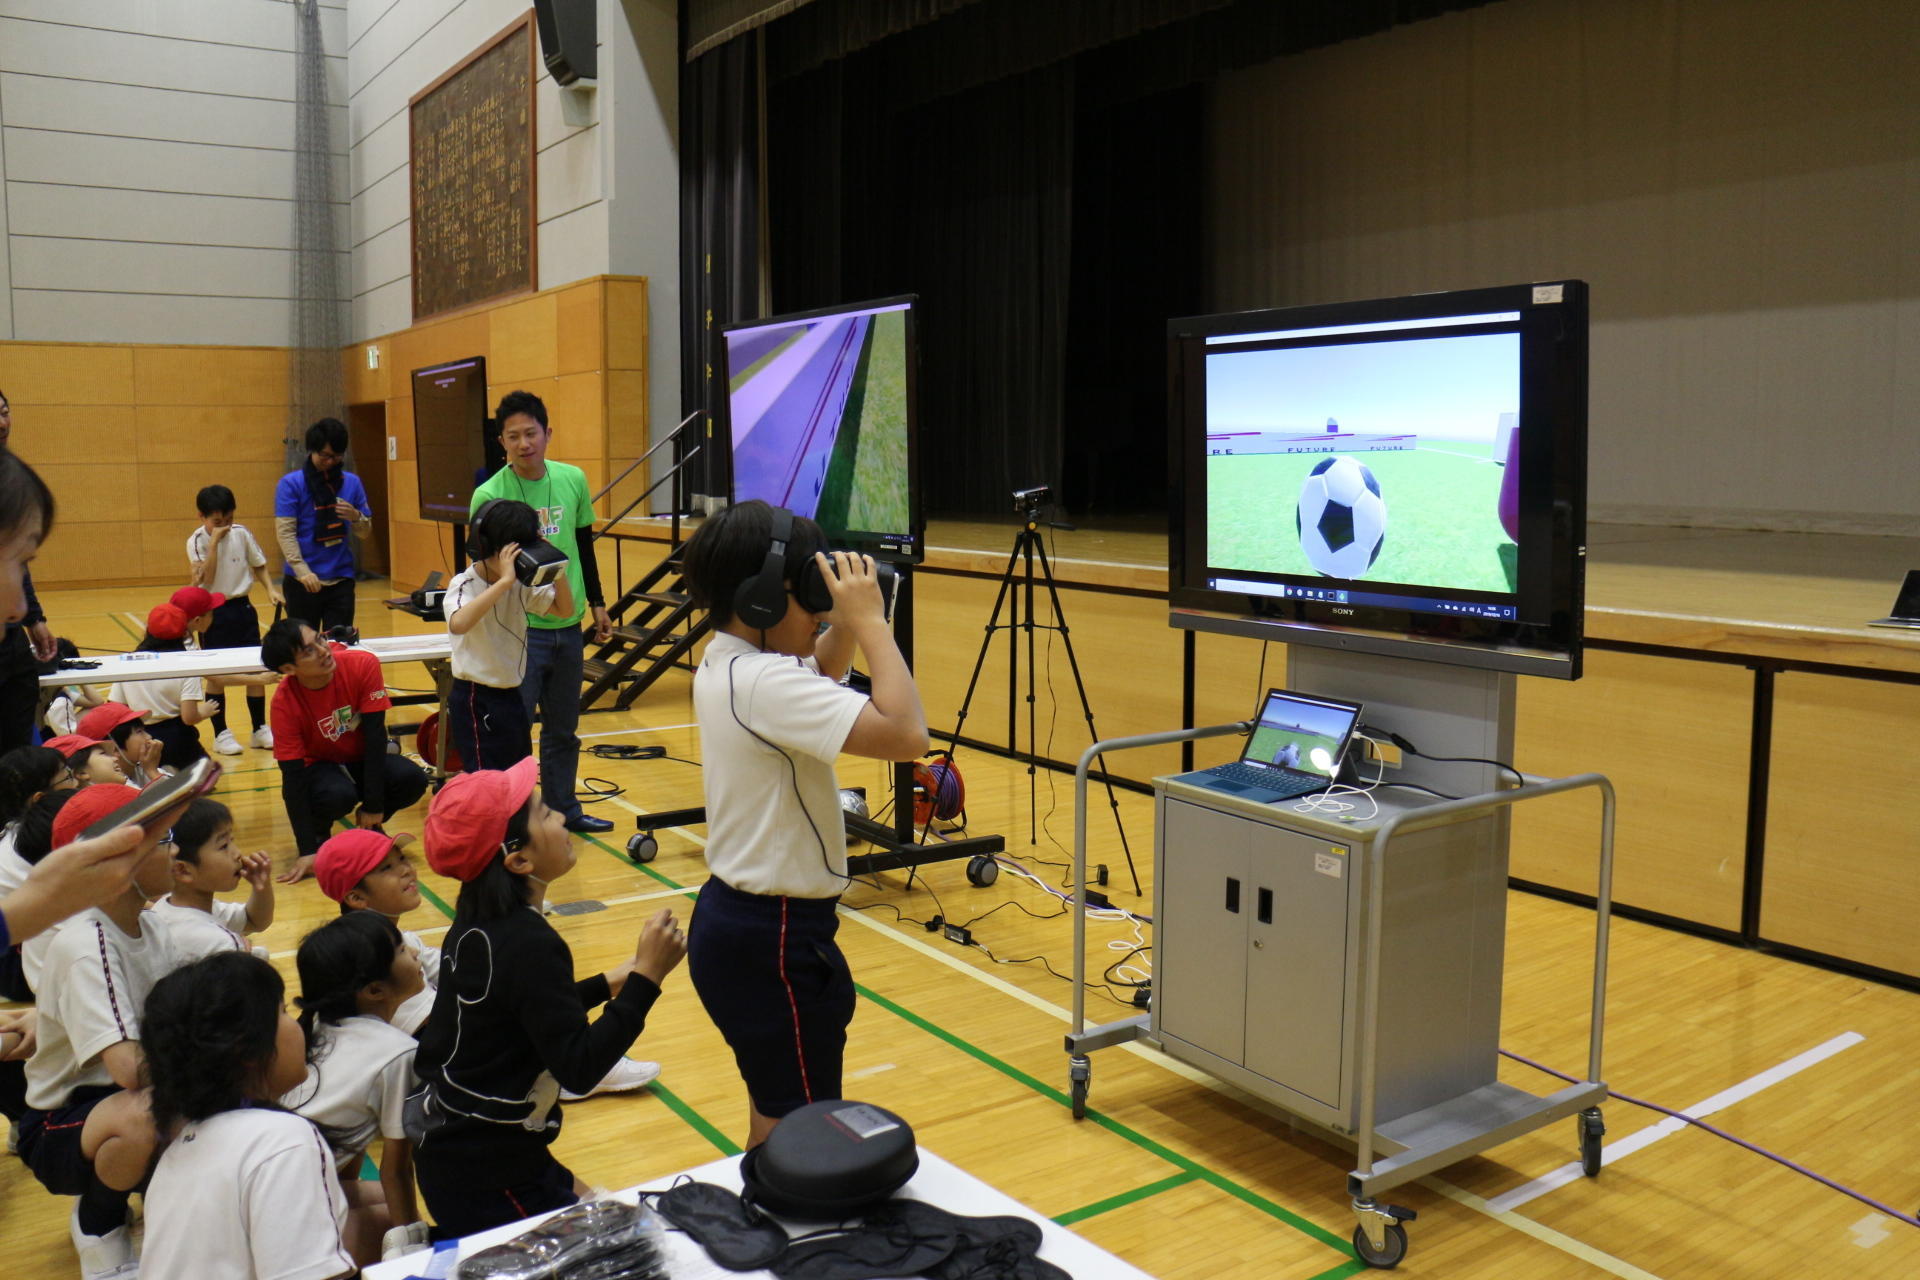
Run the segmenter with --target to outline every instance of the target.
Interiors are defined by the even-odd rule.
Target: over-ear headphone
[[[488,559],[500,549],[493,546],[483,529],[483,524],[490,510],[503,500],[491,497],[473,513],[468,522],[466,552],[471,559],[477,560]]]
[[[770,545],[759,572],[739,584],[733,598],[733,616],[756,630],[768,630],[778,624],[785,615],[789,606],[786,573],[787,552],[793,529],[793,515],[787,508],[772,507]]]

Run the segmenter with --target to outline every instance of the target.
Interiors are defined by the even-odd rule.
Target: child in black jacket
[[[573,868],[574,852],[562,815],[546,807],[538,791],[535,761],[527,758],[506,771],[466,772],[449,781],[432,803],[423,836],[432,869],[463,882],[454,921],[446,937],[435,1007],[421,1031],[415,1065],[423,1090],[410,1101],[408,1130],[415,1147],[417,1181],[441,1237],[462,1236],[576,1202],[586,1189],[550,1152],[561,1125],[559,1091],[586,1092],[601,1080],[638,1037],[665,977],[685,957],[685,937],[670,911],[662,910],[646,923],[632,960],[576,982],[570,948],[540,913],[549,884]],[[586,1011],[603,1003],[603,1013],[590,1023]]]

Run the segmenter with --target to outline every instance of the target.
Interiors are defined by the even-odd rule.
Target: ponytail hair
[[[301,986],[299,1023],[306,1040],[308,1062],[312,1062],[323,1042],[322,1024],[331,1026],[358,1013],[357,994],[371,983],[389,979],[397,953],[403,945],[399,930],[390,919],[374,911],[358,910],[339,916],[308,933],[299,946],[296,963]]]
[[[144,1079],[151,1089],[151,1108],[155,1126],[164,1144],[186,1123],[245,1106],[274,1105],[258,1096],[274,1057],[285,984],[273,966],[247,952],[221,952],[179,968],[157,982],[148,997],[140,1023]]]
[[[12,824],[20,819],[35,796],[47,790],[66,769],[66,762],[59,752],[43,746],[29,745],[16,748],[0,757],[0,826]]]

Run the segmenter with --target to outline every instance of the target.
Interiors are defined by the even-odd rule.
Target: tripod
[[[1028,497],[1023,513],[1023,528],[1016,536],[950,741],[950,749],[958,744],[996,631],[1007,631],[1009,668],[1007,746],[1016,759],[1025,759],[1029,781],[1030,843],[1037,844],[1037,762],[1034,631],[1056,631],[1062,640],[1092,743],[1100,741],[1056,585],[1039,530],[1041,524],[1039,500]],[[1023,754],[1016,749],[1017,695],[1019,660],[1018,631],[1026,634],[1026,673],[1025,698],[1028,714],[1028,750]],[[1097,757],[1136,896],[1141,888],[1110,776],[1105,771],[1103,757]],[[1056,622],[1051,624],[1035,622],[1034,607],[1037,562],[1039,579],[1044,582]],[[999,621],[1011,602],[1008,622]],[[1016,579],[1016,566],[1024,564],[1023,573]]]

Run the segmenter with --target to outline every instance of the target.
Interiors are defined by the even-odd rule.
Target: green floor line
[[[1141,1201],[1195,1180],[1197,1175],[1190,1172],[1180,1172],[1169,1177],[1055,1216],[1052,1220],[1062,1226],[1068,1226],[1094,1216]]]
[[[420,894],[451,921],[455,913],[453,909],[430,887],[423,881],[416,878],[416,886],[419,890]]]
[[[1349,1242],[1325,1228],[1178,1153],[1094,1109],[1087,1108],[1087,1119],[1264,1213],[1342,1251],[1350,1252]],[[914,1025],[1064,1107],[1072,1105],[1067,1094],[1044,1083],[973,1044],[857,983],[857,993]]]
[[[1370,1269],[1367,1263],[1355,1258],[1308,1278],[1308,1280],[1344,1280],[1348,1277],[1362,1273]]]
[[[116,611],[107,615],[131,638],[137,643],[142,639],[142,634],[133,630]]]
[[[637,861],[623,851],[591,835],[585,835],[588,841],[632,868],[640,871],[669,888],[685,891],[690,898],[696,896],[697,892],[657,871],[648,864]]]
[[[723,1132],[703,1117],[656,1078],[650,1089],[677,1115],[709,1141],[721,1154],[729,1156],[741,1154],[742,1148],[727,1138]]]

